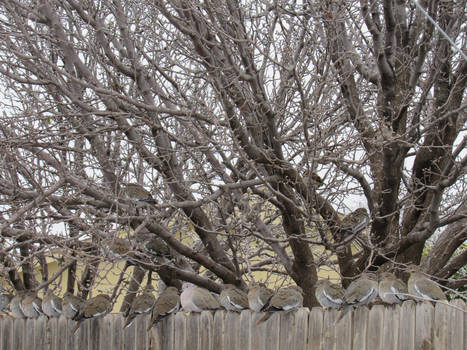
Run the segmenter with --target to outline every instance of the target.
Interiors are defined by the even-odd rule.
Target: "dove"
[[[408,299],[407,293],[408,295],[407,285],[390,272],[384,272],[380,274],[379,291],[379,296],[384,303],[391,304],[399,304]]]
[[[134,300],[130,308],[124,324],[123,328],[126,328],[130,326],[138,315],[143,315],[149,313],[152,309],[155,302],[155,297],[153,294],[154,289],[151,284],[145,287],[145,288],[142,294],[138,295]]]
[[[129,184],[124,184],[125,188],[124,187],[124,192],[125,194],[129,199],[152,204],[156,203],[150,192],[140,185],[136,183],[127,183]]]
[[[192,284],[186,284],[185,282],[180,298],[181,303],[182,307],[185,312],[201,312],[204,310],[212,310],[219,309],[220,305],[216,298],[207,290],[203,288],[195,286]]]
[[[177,288],[173,287],[167,287],[160,295],[157,299],[152,310],[152,314],[147,330],[148,331],[156,324],[161,320],[169,315],[178,311],[180,307],[180,298]]]
[[[16,295],[14,296],[10,302],[10,310],[14,318],[26,318],[21,308],[21,302],[23,298],[25,295],[26,291],[18,291]]]
[[[72,319],[78,322],[77,323],[71,332],[75,333],[80,326],[82,321],[87,319],[101,317],[105,315],[110,312],[111,306],[111,300],[109,296],[105,294],[100,294],[95,297],[89,299],[85,302],[83,307],[77,315]]]
[[[276,294],[270,299],[269,303],[264,306],[262,310],[267,313],[256,323],[258,325],[264,322],[270,318],[272,314],[271,311],[289,311],[297,309],[303,306],[303,292],[301,288],[297,286],[292,286],[290,287],[282,288],[278,290]]]
[[[131,246],[130,242],[126,239],[115,237],[108,243],[109,255],[111,257],[121,257],[128,254],[131,250]]]
[[[408,290],[409,294],[417,298],[423,299],[440,300],[447,300],[446,296],[440,287],[433,281],[428,278],[422,273],[420,272],[419,267],[412,265],[409,268],[410,276],[408,280]]]
[[[0,293],[0,312],[3,313],[7,313],[8,307],[13,297],[12,295],[6,293],[2,293],[1,295]]]
[[[63,298],[62,303],[62,312],[65,317],[69,319],[73,319],[79,312],[83,306],[84,302],[80,297],[76,296],[69,292],[66,292]]]
[[[61,315],[62,311],[62,301],[58,296],[54,295],[52,291],[47,291],[47,292],[43,298],[42,303],[42,307],[43,313],[49,317],[58,317]]]
[[[325,279],[317,282],[316,284],[315,295],[318,301],[322,307],[327,308],[339,308],[343,302],[344,292],[341,286],[336,284],[332,284],[329,280]]]
[[[165,257],[169,257],[170,255],[170,251],[168,246],[166,242],[161,238],[156,236],[153,236],[143,242],[144,250],[149,254],[154,256]]]
[[[248,301],[250,309],[256,312],[260,312],[265,305],[269,302],[274,293],[269,289],[262,283],[255,283],[248,289]]]
[[[377,282],[376,277],[373,273],[363,273],[361,277],[351,283],[346,290],[344,294],[343,302],[341,306],[344,309],[336,320],[336,323],[341,320],[348,311],[354,306],[368,305],[370,303],[377,297],[379,287]]]
[[[42,299],[41,299],[37,296],[35,292],[27,292],[21,301],[20,306],[21,310],[26,317],[29,318],[37,318],[42,315],[44,314],[42,310]]]
[[[220,298],[219,299],[220,303],[226,310],[230,311],[234,311],[238,312],[249,307],[248,297],[246,293],[231,284],[226,284],[220,294]]]

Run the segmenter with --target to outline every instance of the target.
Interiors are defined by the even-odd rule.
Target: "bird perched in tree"
[[[18,318],[18,319],[22,318],[26,318],[21,308],[21,302],[23,298],[25,295],[26,291],[18,291],[16,295],[11,299],[10,304],[10,310],[14,318]]]
[[[357,233],[362,230],[368,225],[369,221],[369,216],[367,210],[364,208],[359,208],[347,215],[342,219],[341,226],[341,230],[349,232],[353,234]]]
[[[344,291],[342,287],[336,284],[331,283],[328,279],[323,279],[316,283],[315,295],[318,301],[322,307],[327,308],[338,308],[343,304]]]
[[[147,330],[148,331],[156,324],[161,320],[169,315],[178,311],[180,307],[180,298],[177,288],[173,287],[167,287],[160,295],[157,299],[152,310],[151,320],[150,321]]]
[[[21,301],[20,308],[24,315],[28,318],[37,318],[42,315],[44,314],[42,310],[42,299],[38,297],[36,293],[34,292],[27,292]]]
[[[134,300],[130,308],[124,324],[123,329],[129,327],[134,321],[137,316],[142,315],[149,313],[152,309],[155,302],[154,289],[152,285],[147,285],[144,290],[142,294],[138,295]]]
[[[248,298],[247,294],[235,286],[231,284],[226,284],[220,294],[220,298],[219,299],[220,303],[226,310],[239,312],[240,311],[249,308]]]
[[[302,289],[298,286],[292,286],[290,287],[282,288],[278,290],[276,294],[273,295],[268,304],[265,305],[262,310],[267,313],[256,323],[258,325],[264,322],[270,318],[272,314],[272,311],[288,311],[295,310],[303,306],[303,293]]]
[[[341,313],[336,322],[340,321],[349,310],[354,306],[368,305],[370,303],[377,297],[378,293],[378,282],[376,276],[372,273],[363,273],[361,277],[351,283],[346,290],[344,294],[343,301],[341,308],[345,309]]]
[[[54,295],[52,291],[47,291],[42,301],[42,309],[45,315],[49,317],[58,317],[61,315],[62,311],[62,300],[58,296]]]
[[[134,200],[151,204],[155,204],[156,202],[152,196],[150,192],[140,185],[136,183],[126,183],[128,184],[124,184],[124,192],[127,197],[131,200]]]
[[[117,257],[120,257],[128,254],[131,250],[131,246],[130,242],[126,239],[116,237],[112,239],[111,239],[108,244],[108,248],[110,251],[110,255]]]
[[[99,294],[97,296],[87,300],[84,305],[78,314],[72,319],[78,322],[73,329],[74,334],[80,326],[82,321],[87,319],[101,317],[105,315],[110,312],[111,306],[111,300],[109,296],[105,294]]]
[[[391,304],[400,304],[404,301],[408,299],[408,292],[407,285],[393,274],[389,272],[384,272],[380,274],[379,289],[379,296],[384,303]]]
[[[84,302],[80,297],[76,296],[69,292],[66,292],[63,298],[62,303],[62,312],[65,317],[69,319],[72,319],[77,316],[79,312],[82,308],[84,306]]]
[[[165,257],[169,257],[170,256],[170,252],[169,248],[167,244],[164,240],[159,237],[152,235],[153,236],[149,238],[143,242],[143,246],[145,251],[149,254],[153,255],[154,256]]]
[[[220,308],[220,305],[216,298],[207,290],[203,288],[194,285],[190,283],[185,283],[182,287],[182,292],[180,298],[181,303],[182,307],[185,312],[201,312],[205,310],[215,310]]]
[[[303,176],[304,178],[309,179],[309,183],[310,182],[317,188],[324,184],[324,182],[322,178],[317,174],[314,172],[309,171],[308,169],[304,171]],[[310,174],[311,172],[311,176]]]
[[[262,283],[255,283],[250,286],[248,293],[248,301],[250,309],[256,312],[260,312],[262,309],[269,301],[273,295],[273,291],[269,289]]]
[[[410,295],[420,299],[443,300],[447,300],[446,296],[440,287],[433,281],[428,278],[421,272],[419,267],[415,265],[410,265],[408,269],[410,276],[408,282],[408,291]]]

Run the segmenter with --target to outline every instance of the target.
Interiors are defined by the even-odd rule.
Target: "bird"
[[[27,292],[24,297],[21,301],[20,306],[21,310],[26,317],[29,318],[37,318],[42,315],[44,314],[42,310],[42,299],[38,297],[36,293],[34,292]]]
[[[440,287],[433,281],[428,278],[420,271],[419,267],[414,265],[410,265],[408,269],[410,276],[408,280],[408,291],[410,295],[414,297],[419,299],[442,300],[447,300],[446,296]]]
[[[304,171],[303,176],[303,177],[308,178],[313,185],[317,188],[324,184],[324,182],[322,178],[317,174],[307,169],[307,170]],[[311,177],[310,175],[311,172]]]
[[[74,295],[70,292],[66,292],[63,297],[62,304],[62,312],[65,317],[69,319],[73,319],[80,311],[84,305],[84,301],[79,297]]]
[[[22,318],[26,318],[21,308],[21,302],[24,296],[26,291],[18,291],[16,295],[11,299],[10,304],[10,310],[14,318],[18,318],[18,319]]]
[[[303,292],[300,286],[292,286],[290,287],[282,288],[278,290],[276,294],[273,295],[268,304],[265,305],[262,310],[267,313],[256,323],[258,325],[264,322],[270,318],[272,314],[271,311],[290,311],[295,310],[303,306]]]
[[[340,226],[343,231],[349,231],[353,234],[357,233],[366,227],[369,222],[369,216],[367,210],[364,208],[359,208],[347,215],[343,218]]]
[[[0,293],[0,313],[7,313],[8,308],[11,300],[12,300],[13,296],[10,294],[6,293],[2,293],[1,295]]]
[[[185,312],[201,312],[204,310],[215,310],[220,308],[220,305],[216,298],[206,289],[190,284],[185,283],[182,287],[182,292],[180,296],[180,300],[182,307]]]
[[[155,296],[153,295],[154,289],[152,285],[147,285],[141,294],[136,297],[133,302],[130,308],[123,327],[124,329],[130,326],[138,315],[143,315],[149,313],[152,309],[154,305],[155,301]]]
[[[153,235],[153,236],[145,240],[143,243],[144,250],[151,255],[155,256],[164,257],[169,257],[170,255],[170,251],[168,246],[166,242],[161,238]]]
[[[323,308],[339,308],[343,302],[344,292],[343,288],[336,284],[331,283],[328,279],[324,279],[317,282],[315,286],[315,295],[318,301]]]
[[[128,184],[124,184],[124,193],[130,200],[134,200],[151,204],[155,204],[156,202],[152,196],[150,192],[140,185],[136,183],[126,183]]]
[[[348,311],[354,306],[368,305],[370,303],[377,297],[378,293],[378,282],[374,273],[363,273],[361,277],[354,281],[349,285],[345,291],[342,304],[340,308],[344,310],[340,314],[336,320],[336,323],[341,320]]]
[[[384,272],[380,274],[379,289],[379,296],[384,303],[389,304],[401,304],[403,301],[408,300],[408,292],[407,285],[393,274],[389,272]]]
[[[80,326],[82,321],[87,319],[101,317],[105,315],[110,312],[111,306],[111,300],[109,296],[105,294],[100,294],[95,297],[89,299],[85,302],[83,307],[77,315],[72,319],[78,322],[77,323],[71,332],[75,333]]]
[[[273,295],[273,291],[269,289],[262,283],[253,283],[250,287],[247,294],[248,298],[249,308],[256,312],[260,312],[266,303],[267,304]]]
[[[52,291],[47,291],[47,292],[44,296],[42,302],[42,307],[43,313],[49,317],[59,317],[62,313],[62,300],[58,296],[54,295]]]
[[[177,312],[180,308],[180,297],[178,294],[178,288],[171,286],[165,289],[160,295],[157,299],[152,310],[151,318],[148,326],[147,331],[148,331],[156,324],[161,320],[171,314]]]
[[[120,257],[128,254],[131,250],[131,246],[130,242],[126,239],[115,237],[108,244],[108,249],[110,250],[109,255],[111,255],[111,257]]]
[[[240,311],[249,308],[248,296],[247,294],[235,286],[231,284],[226,284],[220,294],[219,302],[226,310],[239,312]]]

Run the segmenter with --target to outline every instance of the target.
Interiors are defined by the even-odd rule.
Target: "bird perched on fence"
[[[393,274],[389,272],[384,272],[380,274],[379,289],[379,296],[384,303],[391,304],[400,304],[404,301],[408,299],[408,292],[407,285]]]
[[[247,294],[235,286],[231,284],[226,284],[220,294],[220,298],[219,299],[220,303],[226,310],[239,312],[240,311],[249,308],[248,298]]]
[[[194,285],[190,283],[184,283],[180,297],[182,307],[185,312],[201,312],[205,310],[215,310],[220,308],[220,305],[216,298],[207,290],[203,288]]]
[[[344,291],[342,287],[336,284],[331,283],[328,279],[324,279],[317,282],[315,286],[316,287],[315,291],[315,295],[318,301],[322,307],[327,308],[338,308],[343,304]]]
[[[14,318],[26,318],[21,308],[21,302],[23,298],[25,295],[26,291],[18,291],[16,295],[11,299],[10,304],[10,310]]]
[[[440,287],[433,281],[428,278],[421,272],[419,267],[415,265],[410,265],[408,269],[410,276],[408,282],[408,291],[410,295],[420,299],[439,300],[447,300],[446,296]]]
[[[142,294],[138,295],[134,300],[130,308],[124,324],[123,329],[129,327],[134,321],[137,316],[142,315],[149,313],[152,309],[154,305],[155,301],[154,290],[153,286],[149,284],[145,288]]]
[[[156,202],[154,198],[152,196],[150,192],[140,185],[136,183],[126,183],[128,184],[123,184],[124,186],[124,195],[131,200],[148,203],[151,204],[155,204]]]
[[[148,331],[156,324],[161,320],[169,315],[178,311],[180,307],[180,298],[177,288],[171,286],[166,288],[160,295],[157,299],[152,310],[152,314],[147,330]]]
[[[270,318],[272,314],[272,311],[289,311],[297,309],[303,306],[303,293],[302,289],[298,286],[290,286],[292,287],[281,288],[273,295],[268,304],[265,305],[262,310],[267,313],[256,323],[258,325],[264,322]]]
[[[378,282],[375,274],[371,273],[363,273],[361,277],[351,283],[347,288],[344,293],[343,302],[341,306],[343,309],[340,314],[336,320],[336,323],[341,320],[348,311],[354,306],[368,305],[370,303],[377,297],[378,293]]]
[[[248,301],[250,309],[256,312],[260,312],[263,307],[267,304],[273,295],[273,291],[269,289],[262,283],[255,283],[250,286],[248,293]]]
[[[65,317],[69,319],[72,319],[77,316],[79,312],[82,308],[84,305],[84,301],[79,297],[74,295],[70,292],[66,292],[63,298],[62,303],[62,312]]]
[[[42,308],[42,299],[38,297],[36,293],[34,292],[27,292],[24,297],[21,301],[20,308],[24,315],[28,318],[37,318],[42,315],[44,314]]]
[[[347,215],[342,219],[341,225],[341,229],[344,233],[349,232],[347,233],[353,234],[357,233],[362,230],[368,225],[369,221],[369,216],[367,210],[364,208],[359,208]]]
[[[59,317],[62,313],[62,300],[58,296],[54,295],[52,291],[47,291],[43,298],[42,303],[42,309],[45,315],[49,317]]]
[[[87,319],[101,317],[105,315],[110,312],[111,306],[111,300],[109,296],[105,294],[99,294],[97,296],[87,300],[83,307],[77,315],[72,319],[78,322],[77,323],[71,332],[75,333],[80,326],[82,321]]]
[[[11,300],[12,300],[13,296],[10,294],[6,293],[2,293],[1,295],[0,293],[0,313],[7,313],[8,308]],[[2,287],[2,291],[4,291],[3,289]]]

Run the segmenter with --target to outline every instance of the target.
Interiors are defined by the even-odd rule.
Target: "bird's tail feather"
[[[272,315],[272,313],[270,312],[266,312],[264,316],[260,319],[257,321],[256,325],[258,325],[268,320]]]
[[[347,306],[346,305],[342,311],[341,311],[339,315],[336,319],[335,324],[337,324],[348,312],[352,307],[353,306],[348,305]]]
[[[72,328],[72,332],[74,335],[79,328],[81,324],[81,321],[77,321],[77,322],[73,329]]]

